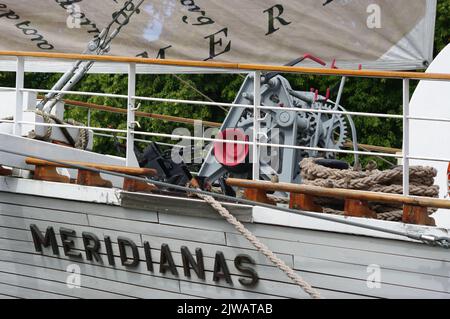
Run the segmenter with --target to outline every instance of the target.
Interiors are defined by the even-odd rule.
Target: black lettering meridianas
[[[196,262],[194,259],[188,248],[186,246],[182,246],[181,248],[181,252],[184,271],[184,275],[189,278],[191,277],[190,269],[192,266],[192,268],[195,272],[197,274],[198,278],[204,280],[205,278],[205,271],[204,267],[203,254],[201,249],[199,248],[196,249]]]
[[[160,273],[165,274],[167,270],[171,270],[170,271],[174,276],[178,276],[178,272],[173,259],[169,246],[167,244],[163,244],[161,245],[160,264]]]
[[[150,245],[148,241],[145,241],[144,244],[144,251],[146,259],[147,270],[151,271],[152,272],[154,271],[153,267],[153,263],[151,253],[151,249]]]
[[[213,281],[218,282],[221,278],[225,279],[228,284],[233,284],[229,269],[227,264],[225,258],[224,254],[222,252],[218,251],[215,256],[214,270],[213,275]]]
[[[63,248],[64,252],[66,256],[79,258],[83,256],[81,256],[81,252],[77,251],[74,251],[75,247],[73,239],[69,239],[69,237],[75,237],[77,233],[73,230],[64,228],[61,227],[59,230]]]
[[[234,260],[234,264],[237,270],[248,276],[250,276],[250,279],[244,278],[239,278],[238,281],[244,286],[250,287],[255,286],[258,281],[259,281],[259,277],[257,273],[254,268],[245,265],[243,264],[256,265],[255,261],[251,257],[247,255],[240,254],[236,256]]]
[[[42,246],[47,247],[51,245],[53,253],[56,255],[59,255],[59,250],[55,234],[53,227],[49,226],[46,231],[45,235],[44,237],[38,227],[34,224],[31,224],[30,227],[34,244],[36,251],[41,252],[42,252]]]
[[[131,240],[124,237],[118,237],[117,242],[118,240],[119,251],[122,264],[123,265],[129,267],[134,267],[138,265],[139,261],[139,252],[137,247],[135,243]],[[130,247],[132,252],[132,256],[130,259],[127,255],[126,248],[126,245]]]
[[[100,245],[100,241],[96,235],[92,233],[88,232],[82,232],[82,237],[86,255],[87,260],[93,260],[93,257],[98,263],[103,263],[103,261],[99,253]]]
[[[114,254],[113,254],[111,238],[108,236],[104,236],[105,245],[108,259],[109,265],[114,266],[115,264]]]

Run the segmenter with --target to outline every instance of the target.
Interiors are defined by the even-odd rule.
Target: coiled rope
[[[300,163],[302,182],[308,185],[331,188],[339,188],[361,190],[376,192],[391,193],[401,194],[403,191],[402,183],[403,173],[401,165],[392,169],[381,171],[373,167],[364,171],[360,171],[349,169],[345,170],[329,168],[315,163],[314,159],[310,158],[305,158]],[[438,197],[439,193],[439,186],[434,185],[434,178],[437,174],[437,170],[433,167],[419,166],[410,166],[410,195],[433,197]],[[403,213],[399,206],[391,205],[380,205],[371,203],[371,207],[377,214],[378,219],[394,221],[401,220]],[[336,206],[340,200],[326,199],[318,199],[323,205]],[[325,207],[323,212],[338,215],[344,215],[342,210]],[[429,214],[435,212],[435,209],[428,209]]]
[[[281,270],[292,280],[314,299],[320,299],[322,298],[319,292],[315,289],[283,261],[278,257],[264,244],[240,222],[224,207],[215,199],[212,196],[198,193],[196,195],[210,205],[229,223],[241,234],[260,252],[270,260],[275,266]]]
[[[66,127],[60,127],[61,131],[72,146],[78,149],[86,150],[89,142],[89,131],[84,128],[79,128],[77,141],[74,141]],[[54,124],[68,124],[74,126],[84,126],[84,124],[71,119],[64,121],[51,114],[44,112],[40,110],[33,111],[38,115],[42,116],[45,123]],[[52,132],[52,126],[48,126],[44,135],[45,136],[38,136],[33,129],[29,132],[28,137],[34,139],[38,139],[46,141],[50,141],[51,136]],[[9,121],[15,120],[13,116],[8,117],[0,119],[2,120]]]

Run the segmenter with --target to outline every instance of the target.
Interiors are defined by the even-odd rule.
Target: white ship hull
[[[194,199],[184,199],[159,195],[134,194],[107,189],[5,177],[0,177],[0,298],[307,298],[308,296],[283,273],[275,267],[230,225],[205,203]],[[326,298],[450,298],[449,276],[450,258],[446,249],[434,247],[384,234],[274,210],[238,205],[228,205],[229,210],[239,218],[253,233]],[[196,249],[202,249],[205,279],[201,279],[191,268],[189,277],[184,273],[181,246],[186,246],[195,258]],[[119,237],[128,239],[137,245],[140,260],[135,266],[122,266],[117,242]],[[48,227],[53,228],[58,245],[59,255],[55,254],[51,246],[42,246],[42,252],[37,251],[30,228],[32,224],[44,234]],[[250,256],[257,265],[250,265],[260,278],[254,286],[245,286],[238,280],[252,278],[236,268],[234,262],[238,255]],[[82,238],[84,231],[99,237],[101,262],[88,260]],[[408,231],[444,233],[436,228],[381,221],[356,219],[360,221]],[[232,284],[222,277],[214,281],[214,266],[219,252],[225,257]],[[167,266],[164,273],[160,272],[161,249],[164,244],[168,245],[176,267],[177,276]],[[70,257],[64,253],[60,230],[75,231],[75,236],[65,239],[74,241],[70,253],[80,253],[82,257]],[[111,239],[115,265],[111,265],[105,245],[105,235]],[[149,270],[143,242],[148,242],[151,251],[153,271]],[[73,269],[80,271],[79,281],[73,279]],[[132,256],[130,247],[126,247],[128,256]]]

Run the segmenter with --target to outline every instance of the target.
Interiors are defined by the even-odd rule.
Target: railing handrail
[[[120,56],[102,56],[81,54],[61,53],[39,52],[17,51],[0,51],[0,56],[28,57],[54,59],[83,60],[97,61],[102,62],[125,63],[148,64],[186,67],[215,68],[233,70],[239,70],[247,72],[251,72],[256,70],[286,73],[294,73],[324,75],[330,75],[354,77],[385,78],[402,79],[429,80],[450,81],[450,74],[444,73],[405,72],[401,71],[361,70],[339,69],[334,69],[288,66],[284,66],[257,64],[221,62],[169,59],[160,59]]]
[[[406,196],[398,194],[384,193],[349,189],[320,187],[311,185],[299,184],[277,183],[273,183],[269,181],[262,181],[248,180],[233,178],[227,178],[226,183],[230,186],[257,189],[267,191],[274,191],[296,193],[316,196],[336,198],[339,199],[352,199],[357,200],[401,204],[426,207],[450,209],[450,201],[446,199],[433,198],[421,196]]]
[[[65,94],[92,95],[127,99],[127,123],[126,130],[96,128],[86,127],[93,130],[126,133],[127,148],[126,159],[126,165],[131,167],[130,162],[134,155],[133,149],[134,135],[143,135],[159,137],[184,138],[192,140],[217,141],[217,139],[202,138],[177,135],[136,131],[134,126],[138,124],[135,119],[137,109],[135,105],[136,100],[159,101],[209,105],[219,105],[224,103],[140,97],[135,95],[136,79],[136,64],[200,68],[209,69],[220,69],[234,71],[239,71],[253,75],[253,103],[246,105],[225,103],[234,107],[253,108],[254,115],[253,124],[255,132],[252,142],[238,141],[233,142],[252,145],[252,175],[254,180],[259,180],[259,163],[258,146],[269,146],[296,149],[365,155],[369,155],[402,158],[403,162],[403,195],[409,196],[409,160],[414,158],[409,153],[409,121],[416,118],[409,116],[410,89],[410,80],[423,80],[450,81],[450,74],[438,73],[408,72],[368,70],[356,70],[316,68],[289,66],[204,61],[144,58],[138,57],[114,56],[103,56],[79,54],[39,52],[7,51],[0,51],[0,56],[7,56],[16,57],[16,86],[14,90],[16,94],[16,108],[14,118],[13,134],[17,135],[20,131],[22,124],[30,124],[22,119],[22,98],[24,92],[49,92],[54,90],[42,90],[24,89],[25,58],[35,58],[95,61],[128,64],[128,91],[126,95],[109,94],[90,92],[80,92],[64,91]],[[279,108],[261,106],[258,93],[261,85],[261,71],[266,71],[284,73],[310,74],[328,76],[382,78],[401,79],[403,83],[403,115],[382,115],[381,117],[403,118],[403,139],[404,147],[401,154],[391,154],[338,150],[314,147],[268,143],[261,143],[258,137],[260,116],[259,111],[263,109],[274,109]],[[307,110],[299,109],[295,111],[351,114],[356,112],[329,110]],[[31,122],[35,125],[60,126],[70,127],[67,125]],[[370,113],[358,113],[357,115],[365,116]],[[417,118],[421,120],[434,120],[426,118]],[[378,116],[373,113],[366,116]],[[448,159],[437,159],[441,161],[448,161]]]

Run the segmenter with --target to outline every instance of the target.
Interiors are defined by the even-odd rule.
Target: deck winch
[[[330,113],[316,113],[305,111],[299,111],[295,109],[322,110],[336,110],[341,107],[337,106],[326,97],[319,95],[317,91],[297,91],[292,89],[288,79],[276,73],[268,73],[261,76],[261,107],[278,107],[274,109],[261,109],[259,121],[260,131],[258,137],[258,141],[265,144],[272,144],[276,146],[260,146],[258,150],[258,157],[260,161],[260,178],[270,180],[275,174],[281,182],[299,182],[300,177],[298,163],[305,157],[314,157],[335,158],[335,152],[331,151],[341,149],[346,140],[348,131],[346,120],[342,114]],[[245,108],[241,106],[236,106],[231,108],[222,125],[217,139],[222,140],[214,142],[199,173],[200,177],[207,179],[209,183],[213,183],[222,177],[230,175],[248,178],[251,173],[252,144],[254,129],[254,121],[253,108]],[[253,106],[254,100],[253,92],[254,88],[254,82],[253,75],[248,75],[241,87],[239,92],[233,104]],[[309,148],[325,148],[325,151],[289,148],[289,146],[303,146]],[[278,147],[282,145],[288,147]]]

